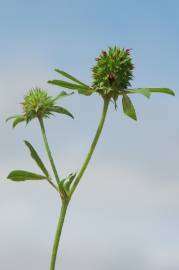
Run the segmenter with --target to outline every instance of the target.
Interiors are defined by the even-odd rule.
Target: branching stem
[[[78,175],[77,176],[72,187],[70,191],[70,198],[71,198],[81,179],[90,161],[95,149],[100,136],[103,128],[106,117],[107,111],[108,111],[109,103],[110,100],[104,98],[104,101],[103,108],[101,116],[97,130],[91,145],[89,151],[83,164]]]
[[[61,210],[56,232],[53,247],[51,258],[50,270],[55,270],[56,260],[59,244],[62,231],[69,201],[71,200],[72,195],[77,187],[90,161],[93,154],[98,141],[102,131],[106,117],[107,112],[109,104],[109,99],[104,99],[103,109],[96,133],[93,140],[88,153],[82,166],[79,173],[76,178],[73,185],[72,186],[69,194],[68,197],[66,195],[65,197],[61,196],[62,202]],[[42,119],[39,119],[45,146],[52,168],[58,184],[60,180],[53,160],[47,140],[47,139],[44,126]]]

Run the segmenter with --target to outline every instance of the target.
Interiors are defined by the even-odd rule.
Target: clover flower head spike
[[[170,89],[166,88],[136,88],[130,89],[129,86],[131,86],[131,81],[133,78],[133,74],[134,64],[132,63],[131,52],[132,48],[123,49],[125,48],[121,48],[114,46],[116,47],[109,47],[107,51],[102,50],[99,56],[95,58],[96,62],[92,69],[92,79],[93,77],[92,85],[93,91],[98,93],[105,99],[112,100],[116,110],[117,108],[117,100],[119,96],[122,96],[122,105],[124,113],[132,119],[137,120],[135,109],[131,100],[128,95],[131,94],[141,94],[149,98],[153,92],[162,93],[171,95],[175,95],[174,91]]]
[[[38,118],[44,118],[50,116],[51,112],[51,108],[55,105],[55,101],[54,101],[53,97],[49,96],[48,93],[40,88],[37,88],[30,90],[28,94],[24,97],[24,101],[22,102],[23,110],[27,122],[28,122],[37,117]]]
[[[23,102],[21,102],[22,107],[23,111],[21,115],[15,115],[5,120],[7,121],[13,119],[13,127],[14,127],[21,122],[26,122],[27,124],[32,120],[36,118],[40,119],[49,117],[55,113],[58,113],[67,115],[73,118],[73,116],[69,111],[62,107],[56,105],[56,101],[64,96],[67,96],[72,94],[73,93],[68,94],[64,91],[55,97],[49,96],[47,92],[47,91],[44,90],[40,88],[32,88],[25,96]]]
[[[93,87],[101,96],[106,97],[112,98],[116,101],[119,95],[121,95],[124,90],[129,86],[131,81],[133,77],[132,73],[134,68],[130,54],[130,49],[126,49],[122,48],[116,47],[109,47],[108,51],[102,51],[98,57],[97,63],[93,66],[92,71],[93,83]]]

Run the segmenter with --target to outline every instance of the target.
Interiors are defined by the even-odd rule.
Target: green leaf
[[[14,115],[9,117],[4,121],[8,122],[8,121],[18,117],[21,117],[23,115]]]
[[[13,181],[19,181],[34,180],[41,180],[46,179],[46,176],[44,176],[30,172],[22,170],[14,170],[16,171],[12,171],[7,177],[9,179]]]
[[[170,95],[175,96],[175,92],[172,90],[168,88],[148,88],[151,93],[155,93],[153,92],[158,93],[162,93]]]
[[[77,172],[76,173],[72,173],[67,177],[68,181],[64,183],[64,187],[67,192],[69,191],[70,187],[76,176]]]
[[[63,180],[62,178],[58,184],[59,188],[64,188],[64,184],[67,178],[64,178]]]
[[[66,96],[70,96],[70,95],[74,94],[74,92],[68,93],[64,91],[60,92],[54,99],[54,101],[55,101]]]
[[[127,89],[127,93],[134,93],[141,94],[148,98],[150,98],[151,94],[150,90],[148,89],[150,88],[139,88],[137,89]]]
[[[14,119],[13,124],[13,128],[15,128],[17,124],[20,124],[18,123],[22,122],[26,120],[25,116],[21,115],[13,115],[15,116],[8,117],[6,120],[7,123],[8,121]]]
[[[39,156],[34,148],[28,141],[24,141],[26,145],[30,151],[30,153],[32,158],[37,164],[42,171],[47,177],[48,179],[49,175],[49,174],[45,166]]]
[[[75,178],[77,174],[77,171],[76,173],[72,173],[68,175],[68,176],[61,180],[60,179],[59,187],[65,190],[65,192],[66,192],[68,193],[70,189],[70,187]]]
[[[74,119],[74,116],[66,109],[62,107],[58,106],[54,106],[50,108],[50,111],[61,114],[64,114],[69,116]]]
[[[18,116],[18,118],[17,116],[13,122],[13,128],[14,128],[20,123],[26,121],[26,120],[25,116]]]
[[[175,95],[174,91],[168,88],[137,88],[135,89],[128,89],[126,90],[128,94],[129,93],[136,93],[141,94],[149,98],[152,92],[153,93],[161,93],[168,94],[174,96],[175,96]]]
[[[76,84],[71,83],[61,80],[52,80],[48,81],[48,83],[62,87],[75,90],[79,90],[77,91],[81,94],[87,95],[91,95],[93,91],[92,90],[90,87]]]
[[[73,76],[69,74],[68,73],[63,71],[59,69],[56,69],[54,70],[63,76],[73,81],[78,83],[79,84],[83,85],[83,86],[87,87],[89,86],[85,84],[77,79]]]
[[[122,102],[123,106],[123,112],[128,116],[134,120],[137,120],[137,118],[134,106],[133,106],[132,102],[129,97],[125,94],[123,94]]]

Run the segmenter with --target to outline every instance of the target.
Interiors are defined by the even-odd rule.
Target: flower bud
[[[107,52],[106,51],[102,51],[102,55],[105,56],[107,55]]]
[[[132,49],[130,48],[131,49],[126,49],[126,51],[129,55]]]
[[[110,82],[111,83],[115,81],[115,76],[111,73],[109,74],[108,75],[108,79]]]

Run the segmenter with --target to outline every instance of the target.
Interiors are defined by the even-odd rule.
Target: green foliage
[[[63,188],[67,194],[68,194],[68,193],[73,182],[77,174],[78,173],[72,173],[70,174],[65,178],[61,180],[59,184],[60,188]]]
[[[125,94],[123,94],[122,100],[123,108],[123,112],[128,116],[134,120],[137,120],[137,118],[134,106],[133,106],[132,102],[129,97]]]
[[[25,116],[21,115],[15,115],[13,116],[12,116],[6,119],[6,122],[10,120],[14,119],[13,122],[12,126],[13,126],[14,129],[19,123],[26,121],[26,120]]]
[[[77,92],[84,95],[91,95],[93,93],[93,89],[92,89],[88,86],[86,86],[78,84],[71,83],[61,80],[51,80],[47,82],[50,84],[51,84],[65,88],[75,90],[79,91]]]
[[[64,114],[68,116],[69,116],[74,119],[74,116],[66,109],[62,107],[58,106],[54,106],[50,108],[51,112],[59,113],[60,114]]]
[[[175,92],[172,90],[168,88],[148,88],[151,93],[161,93],[168,94],[174,96],[175,96]]]
[[[65,88],[75,90],[77,90],[79,94],[82,94],[87,96],[91,95],[94,91],[93,88],[92,88],[86,84],[82,82],[73,76],[68,73],[64,71],[59,69],[55,69],[55,71],[64,77],[70,80],[71,81],[76,82],[74,83],[62,80],[49,80],[48,83]]]
[[[57,100],[62,98],[65,97],[69,96],[74,94],[74,92],[68,93],[64,91],[60,92],[54,99],[54,101],[58,101]]]
[[[152,92],[153,93],[161,93],[170,95],[175,96],[175,95],[174,91],[168,88],[138,88],[134,89],[127,89],[126,92],[130,94],[130,93],[134,93],[141,94],[147,97],[148,98],[150,98]]]
[[[19,181],[34,180],[42,180],[46,179],[46,176],[41,175],[34,173],[22,170],[15,170],[11,172],[7,177],[7,179],[9,179],[13,181]]]
[[[55,69],[56,72],[69,79],[69,80],[73,80],[72,81],[76,82],[76,83],[88,88],[88,85],[87,85],[75,78],[75,77],[64,71],[59,69]]]
[[[151,94],[150,90],[148,89],[150,88],[140,88],[136,89],[128,89],[127,88],[126,93],[131,94],[135,94],[135,93],[143,95],[148,98],[150,98]]]
[[[28,141],[24,141],[30,152],[32,158],[36,163],[38,166],[40,168],[47,178],[49,178],[49,174],[44,164],[38,154],[34,148]]]

